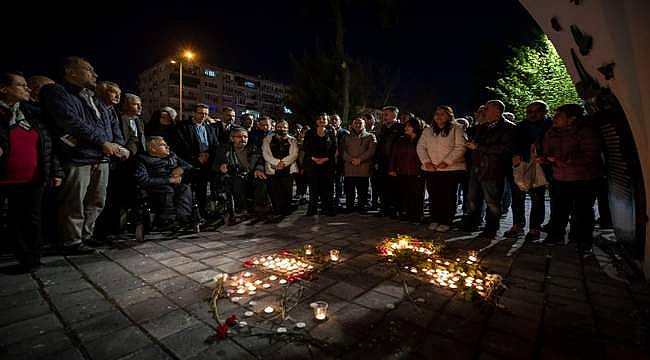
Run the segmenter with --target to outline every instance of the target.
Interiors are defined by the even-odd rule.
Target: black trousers
[[[382,211],[387,215],[396,215],[399,208],[400,202],[399,196],[400,192],[399,187],[399,182],[397,177],[390,176],[386,173],[377,173],[377,181]]]
[[[186,220],[190,218],[192,213],[192,193],[190,187],[185,184],[170,185],[158,185],[149,187],[145,189],[148,195],[150,203],[155,210],[156,215],[156,223],[161,224],[178,219]]]
[[[535,229],[540,230],[545,217],[545,198],[546,187],[543,186],[531,189],[527,192],[520,190],[518,186],[513,181],[510,182],[512,197],[511,207],[513,215],[513,224],[523,227],[526,225],[525,208],[525,204],[526,194],[529,194],[531,198],[531,207],[529,223],[531,229]]]
[[[371,206],[373,209],[378,207],[379,205],[379,188],[377,179],[377,175],[371,175],[370,177],[371,189],[372,187],[371,196]]]
[[[122,210],[133,206],[133,200],[136,196],[136,189],[133,178],[134,166],[130,163],[126,164],[119,164],[119,166],[110,170],[108,183],[106,191],[106,199],[104,207],[96,222],[95,229],[95,236],[101,238],[111,233],[116,234],[120,232],[121,228],[120,219]]]
[[[293,175],[295,179],[296,185],[296,194],[299,195],[306,195],[307,191],[308,181],[307,177],[303,174],[297,173]]]
[[[399,203],[400,201],[399,212],[401,217],[406,220],[420,222],[423,218],[424,193],[425,182],[423,176],[415,176],[399,175],[395,177],[399,185],[394,190],[395,193],[399,195]]]
[[[451,225],[456,212],[457,204],[457,195],[458,187],[464,175],[465,171],[438,171],[434,172],[426,172],[425,175],[427,191],[429,194],[429,200],[430,222],[447,225]]]
[[[569,220],[570,215],[572,215],[571,228],[580,249],[585,250],[590,249],[593,243],[593,237],[592,233],[594,224],[593,204],[597,186],[597,179],[593,180],[569,181],[561,181],[553,180],[551,196],[554,198],[551,211],[553,215],[552,220],[552,235],[560,237],[564,236],[565,230]]]
[[[267,197],[268,193],[266,188],[267,186],[265,181],[254,177],[252,173],[244,176],[234,175],[226,176],[222,178],[223,183],[226,193],[232,202],[229,201],[231,208],[233,204],[235,209],[228,209],[231,211],[240,212],[244,210],[249,210],[253,207],[261,208],[267,206]]]
[[[349,211],[355,209],[355,195],[358,200],[357,209],[362,210],[366,209],[368,206],[368,201],[369,179],[368,177],[354,177],[346,176],[345,179],[346,207]]]
[[[272,175],[268,177],[268,182],[269,192],[273,208],[278,213],[284,215],[288,214],[292,198],[293,184],[293,176],[288,174],[286,175]]]
[[[15,185],[8,185],[0,187],[0,198],[6,198],[8,204],[7,225],[9,236],[5,241],[11,241],[15,255],[20,264],[29,267],[36,265],[40,262],[40,249],[42,238],[41,216],[44,185],[40,184],[19,184]]]
[[[309,211],[313,212],[317,209],[319,199],[321,204],[321,209],[325,212],[333,212],[334,167],[328,164],[320,165],[313,164],[309,170],[308,178],[309,176]]]

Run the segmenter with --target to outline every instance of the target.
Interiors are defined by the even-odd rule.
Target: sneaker
[[[528,240],[537,240],[540,238],[541,234],[540,235],[540,230],[536,229],[530,229],[528,233],[526,234],[525,239]]]
[[[441,233],[448,232],[450,230],[450,226],[443,224],[439,225],[438,225],[435,230],[438,232],[443,232]]]
[[[439,224],[434,222],[435,223],[430,223],[428,227],[429,230],[434,231],[438,228]]]
[[[509,230],[504,233],[504,236],[509,238],[514,237],[516,237],[523,234],[523,228],[519,225],[514,224]]]

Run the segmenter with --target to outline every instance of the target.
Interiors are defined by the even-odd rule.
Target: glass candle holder
[[[407,239],[399,239],[398,243],[398,247],[401,249],[403,249],[407,248],[409,243]]]
[[[338,249],[331,249],[330,252],[330,260],[334,262],[339,261],[340,257],[340,250]]]
[[[313,246],[310,244],[306,244],[304,247],[304,252],[306,256],[311,256],[313,253]]]
[[[324,320],[328,317],[327,316],[328,303],[323,301],[318,301],[314,303],[314,308],[313,306],[314,312],[314,316],[316,320]]]

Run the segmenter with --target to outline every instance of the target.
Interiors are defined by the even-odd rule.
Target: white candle
[[[275,281],[277,278],[277,276],[273,275],[269,277],[270,282],[271,281]]]
[[[242,275],[245,277],[250,277],[253,275],[249,272],[246,272]]]
[[[336,249],[331,249],[330,252],[330,260],[334,262],[338,261],[340,257],[340,250]]]
[[[267,283],[265,283],[261,286],[264,288],[269,288],[271,285]]]
[[[282,279],[278,282],[281,284],[286,284],[287,282],[287,280],[286,279]]]
[[[322,301],[317,301],[314,306],[314,315],[317,320],[325,320],[327,316],[327,311],[328,305],[326,302]]]
[[[269,314],[273,312],[274,310],[274,308],[270,306],[267,306],[264,310],[265,313]]]

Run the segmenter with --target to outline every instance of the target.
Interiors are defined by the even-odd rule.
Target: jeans
[[[531,199],[530,221],[529,219],[530,229],[540,230],[545,217],[545,198],[546,187],[542,186],[531,189],[527,192],[522,192],[514,182],[511,182],[512,203],[511,206],[513,214],[513,224],[518,225],[523,228],[526,224],[525,211],[525,203],[526,195],[529,194]]]

